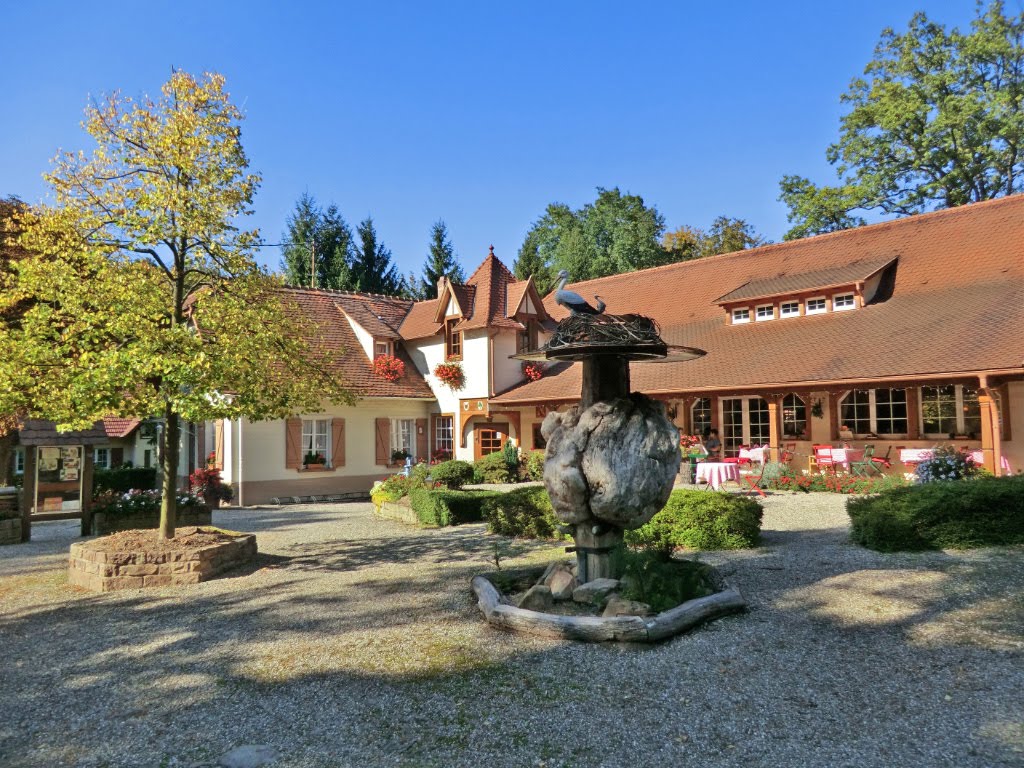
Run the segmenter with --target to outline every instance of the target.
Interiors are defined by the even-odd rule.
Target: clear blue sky
[[[858,2],[473,2],[126,2],[106,0],[102,3],[63,2],[11,3],[5,7],[0,76],[0,196],[14,194],[33,203],[46,194],[41,175],[57,150],[87,146],[80,123],[87,98],[117,89],[132,96],[157,92],[172,68],[225,73],[233,99],[247,113],[242,136],[253,168],[264,176],[253,219],[268,242],[278,242],[296,198],[306,190],[325,203],[334,201],[352,226],[370,213],[401,271],[421,271],[431,223],[444,218],[464,268],[474,269],[491,245],[510,267],[527,230],[553,200],[577,206],[594,199],[596,186],[619,187],[658,207],[671,229],[683,224],[705,227],[718,215],[742,217],[773,241],[788,229],[777,186],[782,174],[797,173],[825,183],[834,180],[823,151],[838,136],[839,96],[869,60],[884,26],[903,30],[916,9],[948,25],[966,27],[975,14],[973,1],[865,0]],[[280,257],[271,249],[262,260],[275,269]]]

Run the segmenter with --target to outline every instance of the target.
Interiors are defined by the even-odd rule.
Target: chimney
[[[439,276],[437,284],[437,296],[439,299],[448,280],[446,275],[443,274]]]

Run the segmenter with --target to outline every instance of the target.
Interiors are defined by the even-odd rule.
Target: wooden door
[[[509,423],[488,423],[474,424],[474,460],[494,452],[501,450],[505,442],[509,440]]]

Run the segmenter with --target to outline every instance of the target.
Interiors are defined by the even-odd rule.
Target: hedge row
[[[108,490],[123,493],[133,489],[144,490],[149,490],[158,488],[157,468],[127,467],[121,467],[113,469],[95,469],[93,479],[94,493],[98,494]]]
[[[926,483],[888,490],[871,497],[849,499],[847,509],[851,519],[851,539],[865,547],[886,552],[907,550],[956,549],[990,546],[1024,544],[1024,475],[1002,478],[986,477],[970,480]]]
[[[667,551],[680,547],[699,550],[742,549],[756,546],[759,540],[763,509],[758,502],[748,497],[697,490],[677,490],[672,493],[666,506],[641,528],[625,531],[625,541],[632,545]]]
[[[484,519],[484,507],[489,500],[502,494],[497,491],[469,490],[435,490],[424,488],[416,488],[409,491],[410,505],[421,523],[427,525],[446,526],[472,522],[478,522]]]

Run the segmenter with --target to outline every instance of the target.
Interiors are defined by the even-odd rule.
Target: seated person
[[[704,441],[704,447],[707,452],[707,461],[717,461],[721,459],[722,444],[718,436],[718,431],[714,429],[705,430]]]

